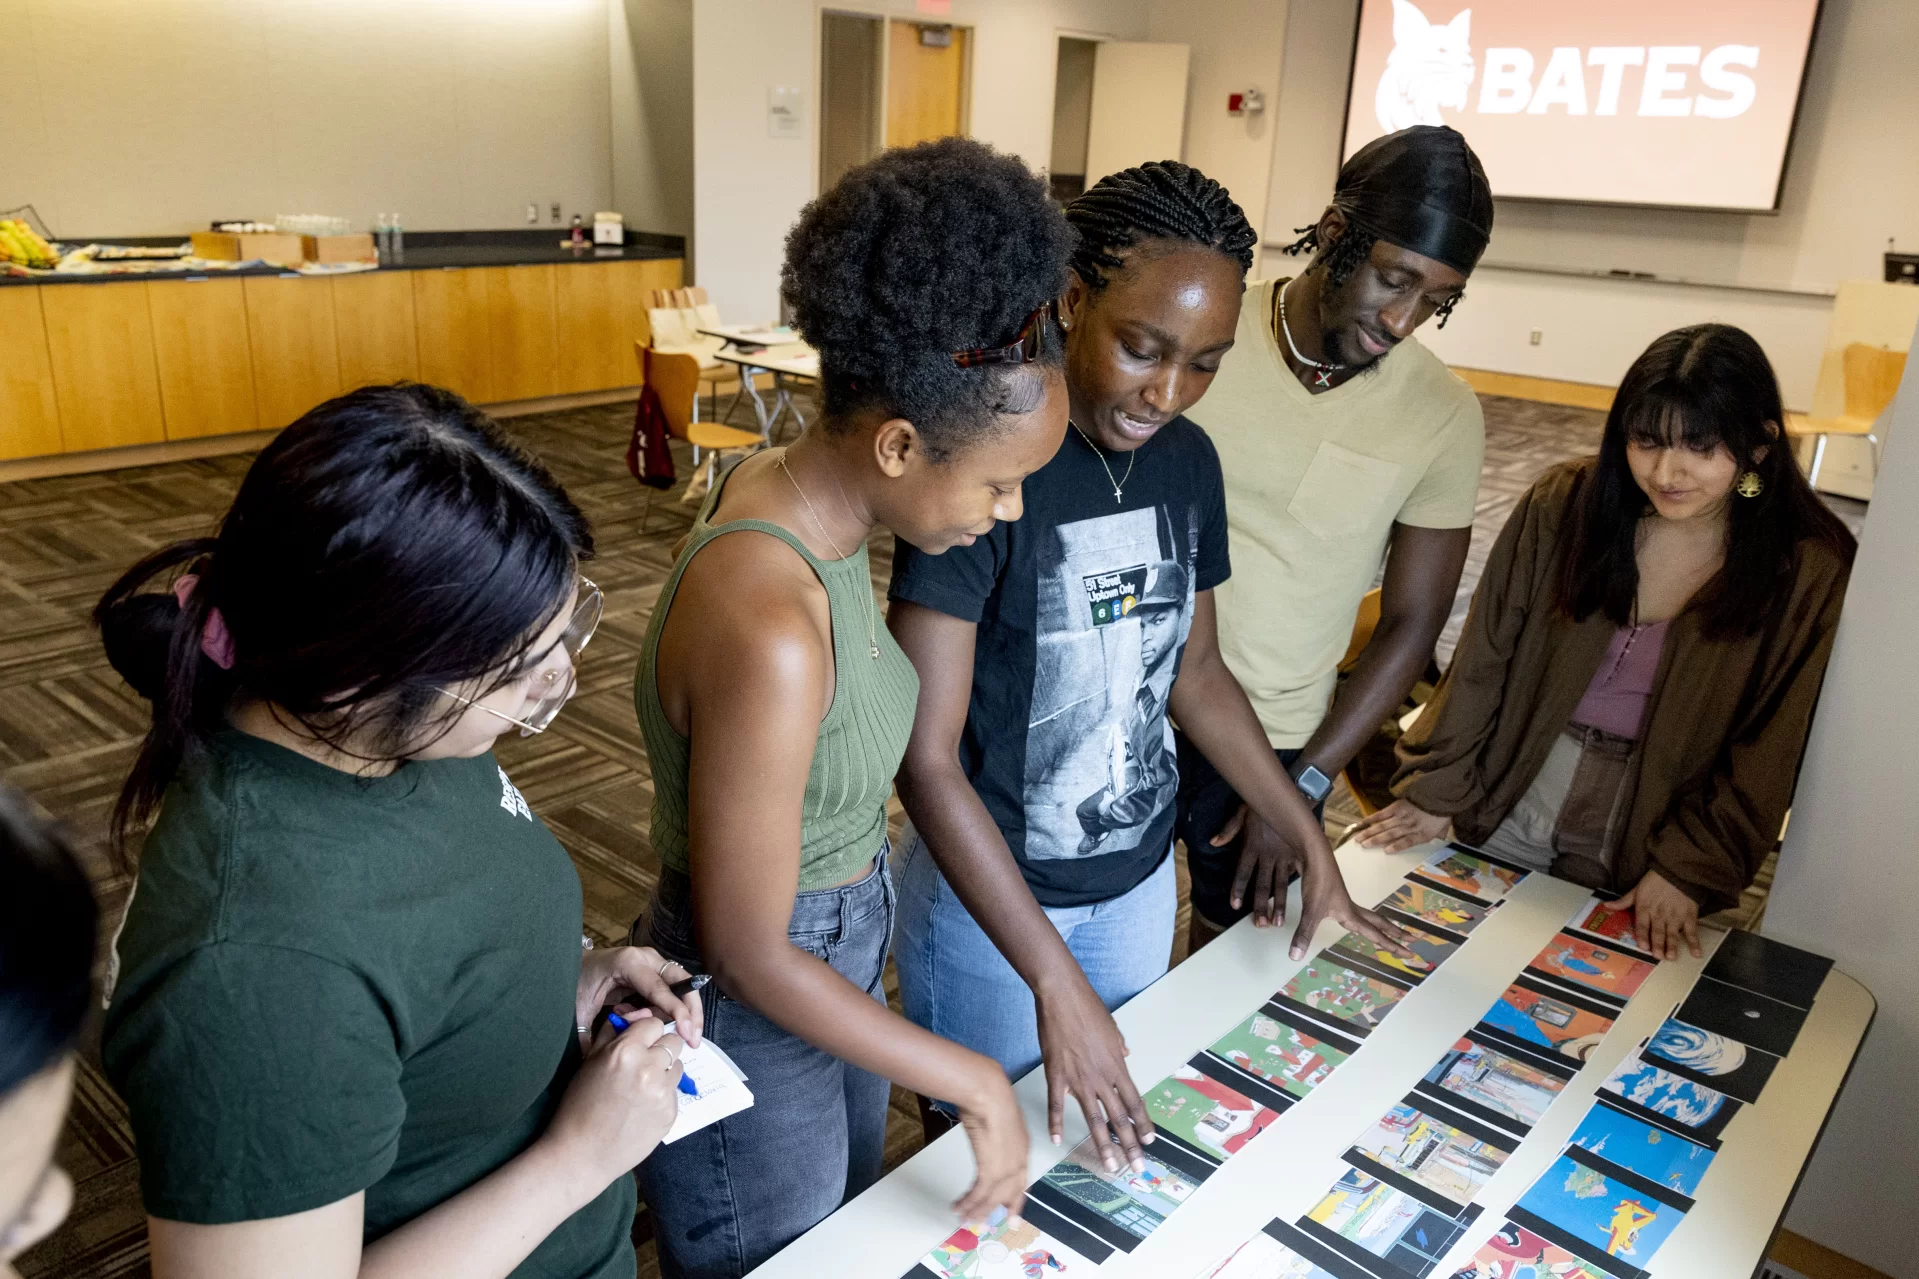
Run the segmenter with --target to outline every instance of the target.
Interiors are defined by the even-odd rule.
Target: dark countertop
[[[684,255],[684,237],[656,233],[629,231],[625,246],[588,246],[584,252],[558,247],[568,229],[555,228],[536,230],[427,232],[405,233],[402,260],[380,265],[380,271],[676,259]],[[0,286],[81,284],[286,275],[291,273],[275,265],[214,272],[156,272],[117,274],[40,274],[24,277],[0,274]],[[185,236],[99,238],[85,243],[161,246],[179,244]]]

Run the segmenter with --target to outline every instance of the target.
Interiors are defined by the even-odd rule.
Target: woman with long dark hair
[[[1064,279],[1069,233],[1041,183],[1015,159],[968,140],[949,139],[885,153],[851,172],[804,210],[789,237],[781,285],[799,331],[821,352],[823,415],[788,449],[747,458],[715,484],[658,599],[634,688],[653,773],[652,841],[664,864],[656,895],[634,936],[716,976],[708,1029],[747,1074],[756,1104],[663,1148],[640,1172],[666,1275],[679,1279],[737,1279],[878,1178],[890,1081],[957,1101],[978,1161],[978,1178],[957,1206],[969,1220],[1021,1204],[1030,1147],[1009,1083],[995,1063],[888,1012],[882,979],[894,917],[885,806],[912,725],[919,684],[875,603],[865,543],[879,527],[932,555],[969,543],[1022,514],[1021,482],[1057,451],[1067,424],[1055,300]]]
[[[1550,469],[1519,502],[1491,554],[1451,667],[1401,744],[1395,802],[1358,825],[1360,842],[1392,852],[1448,833],[1527,866],[1623,894],[1642,946],[1671,959],[1684,942],[1696,956],[1698,915],[1734,906],[1779,836],[1832,641],[1856,544],[1801,476],[1779,429],[1784,415],[1776,379],[1758,343],[1738,328],[1706,323],[1659,337],[1629,368],[1609,413],[1599,455]]]
[[[118,974],[102,1045],[107,1072],[132,1113],[156,1279],[242,1275],[611,1278],[634,1274],[632,1168],[657,1145],[675,1116],[679,1049],[700,1036],[698,996],[675,999],[667,983],[685,976],[644,948],[583,949],[581,885],[568,858],[490,754],[500,733],[543,731],[574,689],[574,664],[599,619],[600,593],[578,571],[593,547],[585,519],[550,475],[458,396],[427,386],[364,388],[319,406],[285,429],[253,462],[215,536],[174,543],[139,562],[106,593],[96,611],[111,662],[153,705],[153,723],[120,800],[118,833],[156,813],[117,953]],[[633,994],[650,1006],[623,1036],[588,1030],[599,1008]]]

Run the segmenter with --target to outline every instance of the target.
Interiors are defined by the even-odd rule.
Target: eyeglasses
[[[976,348],[955,353],[952,357],[958,367],[969,368],[997,364],[1028,364],[1039,358],[1043,345],[1046,318],[1050,318],[1056,326],[1059,322],[1057,298],[1051,298],[1033,311],[1023,323],[1018,335],[1012,343],[999,348]]]
[[[574,693],[577,685],[576,669],[580,658],[602,619],[604,606],[603,594],[596,584],[582,576],[579,580],[581,594],[571,617],[555,644],[528,664],[528,670],[513,682],[527,684],[527,695],[535,699],[523,717],[512,716],[445,688],[438,690],[456,701],[518,726],[522,737],[544,732]],[[556,648],[564,650],[568,659],[564,669],[557,668],[550,660]]]

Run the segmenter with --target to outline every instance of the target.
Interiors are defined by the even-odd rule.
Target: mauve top
[[[1663,622],[1616,628],[1599,668],[1572,716],[1572,722],[1627,739],[1638,739],[1648,701],[1653,688],[1669,623]]]

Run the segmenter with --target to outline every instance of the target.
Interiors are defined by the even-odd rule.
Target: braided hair
[[[1292,256],[1312,251],[1317,255],[1307,269],[1324,269],[1327,286],[1335,290],[1343,286],[1369,257],[1380,237],[1365,230],[1349,219],[1344,233],[1329,244],[1322,244],[1318,224],[1294,229],[1304,234],[1282,251]],[[1464,295],[1463,288],[1450,296],[1434,313],[1439,328],[1443,329],[1454,308]]]
[[[1123,251],[1147,240],[1166,240],[1190,243],[1213,249],[1238,263],[1243,274],[1251,270],[1257,235],[1225,187],[1195,168],[1176,160],[1151,162],[1107,176],[1065,207],[1066,217],[1077,236],[1070,263],[1075,274],[1095,293],[1105,289],[1109,276],[1125,267]]]

